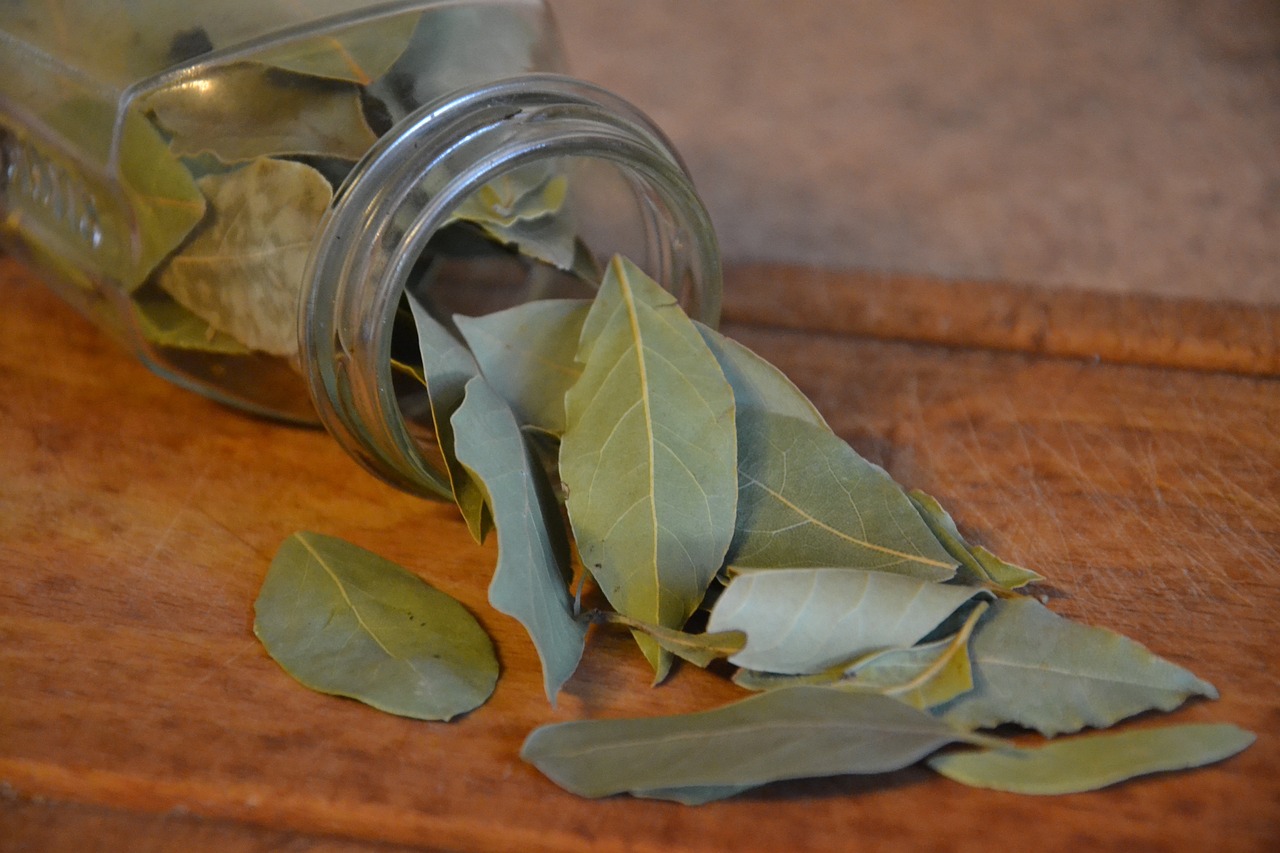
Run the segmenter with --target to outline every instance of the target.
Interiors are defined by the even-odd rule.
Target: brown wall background
[[[1280,303],[1280,3],[1275,0],[944,0],[549,0],[565,38],[572,70],[636,102],[675,139],[713,215],[727,260],[763,260],[1063,287]]]

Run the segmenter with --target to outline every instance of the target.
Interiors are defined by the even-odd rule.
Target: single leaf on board
[[[747,636],[746,648],[730,657],[730,662],[747,669],[784,674],[816,673],[880,649],[911,646],[923,638],[960,606],[983,591],[978,588],[934,583],[896,574],[848,569],[815,568],[782,570],[757,570],[737,574],[718,598],[708,619],[707,632],[743,631]]]
[[[422,378],[427,388],[436,442],[442,455],[454,498],[473,538],[482,543],[493,520],[483,492],[456,456],[457,439],[451,418],[464,399],[467,383],[479,374],[479,368],[466,348],[412,296],[408,294],[407,299],[416,326],[422,367]]]
[[[365,86],[382,76],[406,50],[420,17],[416,12],[389,16],[361,23],[330,34],[321,35],[299,41],[291,41],[260,56],[260,62],[300,74],[348,81]]]
[[[491,389],[483,377],[477,376],[466,383],[465,398],[452,417],[457,457],[481,485],[493,513],[498,541],[498,563],[489,588],[489,600],[494,608],[517,619],[525,626],[541,659],[547,696],[554,703],[556,695],[575,670],[584,648],[586,625],[575,619],[574,604],[567,587],[570,568],[570,550],[558,504],[508,405]]]
[[[954,575],[955,562],[925,525],[902,490],[884,470],[860,457],[849,445],[825,427],[804,420],[767,411],[743,410],[738,415],[738,455],[739,507],[734,538],[727,559],[733,568],[841,567],[893,572],[927,580],[946,580]]]
[[[719,633],[691,633],[659,626],[633,619],[617,613],[602,611],[588,614],[591,621],[600,624],[620,625],[649,636],[663,649],[700,667],[706,667],[714,660],[727,657],[742,649],[746,641],[746,635],[739,631],[731,631]]]
[[[971,546],[960,534],[952,518],[934,498],[919,490],[913,490],[907,494],[921,517],[940,542],[960,564],[956,578],[967,583],[985,583],[1004,590],[1017,589],[1028,584],[1044,580],[1043,576],[1035,572],[1004,561],[980,546]]]
[[[735,438],[732,391],[712,354],[674,298],[630,262],[615,257],[584,323],[578,358],[584,373],[566,394],[566,429],[561,443],[560,472],[568,491],[567,505],[580,557],[616,610],[635,619],[679,629],[696,608],[721,565],[732,534],[736,503]],[[651,639],[639,634],[638,642],[661,676],[665,656]]]
[[[287,539],[276,553],[256,602],[254,632],[268,652],[290,675],[312,690],[353,698],[386,712],[419,719],[446,720],[480,706],[492,693],[499,673],[492,640],[460,603],[394,563],[340,539],[303,531]]]
[[[717,787],[730,793],[781,779],[887,772],[905,767],[949,742],[970,741],[975,737],[894,699],[876,695],[802,686],[766,692],[717,709],[683,715],[637,719],[589,720],[540,727],[527,737],[520,755],[561,787],[585,797],[599,797],[633,791],[670,797],[679,789],[690,789],[697,802]]]
[[[141,330],[147,341],[158,346],[234,355],[245,355],[251,351],[234,338],[212,328],[208,322],[191,312],[162,292],[143,296],[139,291],[134,294],[133,307]]]
[[[827,428],[826,421],[811,402],[781,371],[748,348],[715,330],[695,321],[696,326],[716,358],[733,390],[739,419],[767,412],[807,421],[818,427]]]
[[[1052,741],[1042,746],[959,752],[936,755],[927,761],[931,768],[948,778],[970,786],[1020,794],[1049,795],[1076,793],[1100,789],[1142,775],[1195,768],[1229,758],[1253,744],[1255,735],[1230,724],[1187,724],[1157,728],[1087,735]]]
[[[260,156],[316,155],[356,161],[377,141],[365,118],[357,85],[316,79],[271,68],[260,63],[244,62],[217,67],[191,80],[183,80],[148,95],[143,105],[171,136],[170,147],[177,155],[190,156],[209,153],[228,163],[248,161]]]
[[[261,158],[236,171],[204,177],[199,183],[212,209],[211,219],[161,271],[157,283],[180,303],[214,327],[255,350],[288,357],[297,353],[297,322],[304,270],[313,239],[333,195],[329,182],[315,169],[297,162]]]
[[[455,322],[489,383],[511,406],[521,424],[558,436],[565,431],[565,394],[581,374],[583,367],[574,359],[589,303],[584,300],[548,299],[529,302],[508,309],[477,317],[456,316]]]
[[[1188,671],[1158,657],[1139,644],[1109,630],[1087,626],[1056,615],[1032,598],[994,601],[988,615],[978,624],[969,646],[974,675],[974,689],[937,710],[945,719],[965,728],[988,728],[1011,722],[1050,735],[1076,731],[1087,726],[1104,728],[1122,719],[1147,710],[1170,711],[1195,694],[1217,699],[1217,690]]]

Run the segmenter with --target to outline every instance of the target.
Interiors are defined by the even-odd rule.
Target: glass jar
[[[623,253],[677,296],[691,315],[713,324],[718,318],[721,281],[714,231],[677,154],[659,130],[635,108],[598,87],[562,75],[562,53],[549,12],[541,0],[307,0],[64,0],[57,4],[11,0],[0,7],[0,242],[157,373],[226,404],[289,421],[320,422],[371,472],[408,491],[447,497],[450,487],[393,374],[393,355],[414,345],[403,324],[405,292],[410,290],[442,318],[486,312],[535,298],[591,295],[607,257]]]

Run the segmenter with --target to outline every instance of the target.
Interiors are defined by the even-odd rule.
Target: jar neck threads
[[[532,164],[546,162],[559,169],[585,163],[584,174],[607,172],[613,198],[605,206],[627,210],[626,236],[619,244],[647,273],[678,297],[688,314],[712,325],[719,320],[721,284],[719,253],[710,219],[672,145],[641,112],[603,89],[560,75],[525,75],[458,92],[410,114],[378,142],[346,178],[310,256],[300,320],[301,365],[321,421],[350,454],[375,475],[406,491],[439,498],[452,495],[446,474],[430,462],[405,421],[393,381],[391,359],[395,315],[412,272],[434,235],[449,223],[459,207],[490,181]],[[587,192],[575,200],[591,208],[601,196]],[[594,211],[574,211],[586,225]],[[603,248],[611,255],[616,246],[605,238]],[[619,186],[628,198],[616,205]]]

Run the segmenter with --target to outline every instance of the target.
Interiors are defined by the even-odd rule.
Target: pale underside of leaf
[[[521,424],[557,436],[562,435],[565,428],[565,394],[582,373],[582,367],[574,359],[589,303],[581,300],[546,299],[533,301],[505,310],[477,317],[458,316],[454,319],[488,382],[511,406]]]
[[[964,751],[934,756],[927,764],[945,777],[971,786],[1021,794],[1056,795],[1093,791],[1143,775],[1194,768],[1224,760],[1247,748],[1257,738],[1251,733],[1229,724],[1190,724],[1079,736],[1053,741],[1042,746],[999,750]]]
[[[1050,735],[1073,732],[1088,726],[1102,728],[1146,710],[1172,710],[1194,694],[1216,699],[1217,690],[1185,669],[1158,657],[1139,644],[1109,630],[1087,626],[1059,617],[1031,598],[995,601],[990,612],[975,629],[970,648],[975,688],[938,710],[954,724],[968,728],[988,728],[1011,722]]]
[[[479,368],[465,346],[459,341],[412,296],[408,294],[407,299],[417,330],[423,381],[427,388],[436,443],[442,455],[453,496],[473,538],[479,543],[484,540],[492,520],[483,492],[457,458],[456,447],[457,437],[450,419],[463,402],[467,383],[479,374]]]
[[[671,296],[629,262],[615,258],[584,324],[578,358],[585,370],[566,396],[566,429],[561,446],[560,471],[568,492],[568,509],[581,559],[615,609],[631,618],[679,629],[697,606],[722,563],[732,532],[736,501],[733,393],[705,343]],[[658,670],[658,647],[644,639],[640,643]]]
[[[760,694],[714,710],[668,717],[571,722],[540,728],[527,737],[521,755],[559,785],[582,796],[597,797],[633,791],[670,797],[683,788],[698,802],[717,791],[724,794],[782,779],[885,772],[907,766],[949,742],[968,740],[973,737],[905,704],[883,696],[847,692],[820,687],[792,687]]]
[[[807,397],[777,368],[743,345],[713,329],[695,321],[696,326],[716,358],[733,390],[736,409],[746,417],[765,412],[796,418],[822,428],[827,428],[826,421]]]
[[[177,154],[187,156],[211,153],[224,163],[244,162],[263,156],[317,155],[356,161],[377,139],[365,118],[357,85],[320,81],[271,68],[260,63],[244,62],[216,68],[195,79],[182,81],[148,95],[144,105],[171,136],[170,147]]]
[[[844,567],[900,573],[925,580],[942,581],[953,576],[956,563],[928,529],[898,484],[882,469],[865,460],[829,429],[809,421],[770,412],[739,411],[739,511],[728,561],[735,568]]]
[[[316,232],[333,196],[330,184],[318,171],[301,163],[263,158],[235,171],[203,178],[199,183],[213,211],[209,221],[161,271],[157,282],[172,297],[206,322],[252,349],[288,357],[297,353],[297,320],[306,261]]]
[[[255,605],[254,631],[272,657],[293,677],[313,690],[350,697],[387,712],[420,719],[446,720],[477,707],[487,699],[497,681],[498,666],[491,640],[472,616],[456,601],[390,561],[339,539],[306,532],[289,537],[276,553]]]
[[[452,417],[458,459],[482,485],[494,517],[498,541],[498,562],[489,590],[489,601],[496,609],[517,619],[526,627],[542,662],[545,690],[551,702],[575,670],[584,648],[586,626],[575,619],[574,606],[566,585],[570,567],[569,546],[556,500],[536,460],[532,456],[516,419],[507,406],[480,376],[468,381],[464,400]]]
[[[707,628],[711,632],[736,630],[747,633],[746,648],[731,657],[729,661],[747,669],[784,674],[817,673],[880,649],[911,646],[923,638],[964,603],[982,592],[979,588],[940,584],[885,572],[869,572],[853,569],[818,569],[760,570],[738,573],[719,597],[711,612]]]

